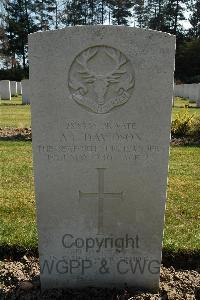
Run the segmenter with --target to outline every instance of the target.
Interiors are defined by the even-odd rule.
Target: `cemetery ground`
[[[12,97],[12,101],[4,100],[0,100],[1,104],[1,116],[0,127],[21,128],[31,127],[30,126],[30,105],[22,105],[22,100],[21,96],[17,96],[19,97]]]
[[[1,101],[0,142],[1,156],[2,184],[1,199],[0,253],[1,267],[0,276],[1,286],[0,299],[114,299],[118,300],[139,299],[200,299],[200,243],[199,224],[200,218],[199,214],[200,208],[200,165],[199,161],[200,153],[200,142],[188,145],[171,145],[169,175],[163,251],[163,267],[161,271],[161,281],[159,294],[136,294],[128,289],[123,291],[112,290],[88,289],[79,292],[71,290],[64,291],[58,290],[42,293],[40,292],[38,280],[39,271],[37,247],[37,239],[33,175],[32,164],[32,150],[30,130],[30,105],[21,106],[21,97],[16,97],[9,101]],[[196,108],[194,103],[190,103],[187,99],[176,98],[172,118],[176,119],[176,114],[183,111],[185,106],[189,106],[188,113],[200,115],[200,109]]]
[[[4,100],[0,100],[1,109],[0,128],[8,127],[13,128],[24,128],[29,127],[31,126],[31,122],[30,105],[22,105],[22,100],[21,96],[17,96],[19,97],[12,97],[12,101]],[[172,119],[175,119],[177,113],[181,112],[186,105],[187,108],[188,104],[190,108],[188,113],[193,114],[200,115],[200,111],[196,106],[195,102],[191,101],[190,100],[177,97],[176,96],[175,103],[172,114]]]

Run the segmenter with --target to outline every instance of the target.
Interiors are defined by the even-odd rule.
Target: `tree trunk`
[[[174,30],[173,31],[175,32],[173,32],[175,36],[177,32],[178,15],[179,11],[179,0],[176,0],[176,6],[175,13],[174,26]]]
[[[22,52],[23,50],[22,54],[23,64],[23,68],[25,71],[26,65],[26,61],[25,50],[25,46],[23,38],[22,40]]]
[[[94,1],[92,0],[91,3],[91,13],[92,11],[91,22],[93,26],[94,23]]]
[[[40,2],[42,3],[41,12],[41,30],[45,29],[44,22],[43,9],[43,0]]]
[[[101,24],[105,23],[104,22],[104,5],[103,0],[101,0]]]
[[[29,35],[30,32],[30,26],[28,12],[27,1],[25,0],[24,2],[25,12],[26,17],[27,29]]]
[[[159,4],[158,2],[159,6],[159,14],[161,14],[161,0],[159,0]]]
[[[55,22],[56,22],[55,26],[56,24],[55,28],[58,29],[58,7],[57,0],[55,4],[56,5],[55,8],[56,18]]]

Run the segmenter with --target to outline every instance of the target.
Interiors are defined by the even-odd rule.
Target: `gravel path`
[[[40,299],[45,300],[50,299],[55,300],[59,299],[80,300],[127,300],[167,300],[200,300],[200,273],[196,270],[176,270],[172,267],[168,268],[162,267],[161,271],[160,286],[159,294],[154,294],[134,292],[134,293],[128,290],[115,290],[103,289],[89,288],[81,290],[82,291],[68,289],[64,291],[56,289],[47,291],[42,293],[40,289],[39,274],[39,266],[37,258],[24,256],[24,257],[17,261],[5,260],[0,262],[0,280],[1,284],[0,299],[3,300],[7,299],[34,300]]]

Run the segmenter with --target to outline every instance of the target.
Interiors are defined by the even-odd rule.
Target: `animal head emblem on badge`
[[[132,66],[130,62],[123,53],[116,49],[105,46],[98,46],[89,48],[83,51],[76,57],[71,66],[69,73],[69,87],[73,100],[74,100],[88,110],[97,113],[106,113],[115,107],[126,103],[130,97],[133,89],[135,80]]]

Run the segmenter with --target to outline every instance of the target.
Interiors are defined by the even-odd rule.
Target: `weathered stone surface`
[[[0,91],[1,99],[4,100],[11,100],[11,94],[10,85],[10,81],[8,80],[1,80],[0,83]]]
[[[96,286],[123,287],[127,285],[138,288],[153,290],[158,289],[161,254],[167,178],[173,81],[175,37],[165,33],[131,28],[108,26],[86,26],[33,34],[29,36],[29,48],[33,141],[34,160],[41,272],[42,288]]]

